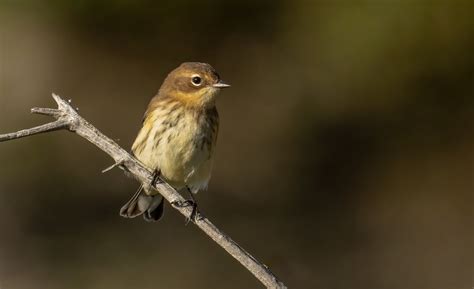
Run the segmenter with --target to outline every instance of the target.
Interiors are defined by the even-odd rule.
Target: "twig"
[[[54,131],[57,130],[67,128],[68,124],[68,123],[62,120],[57,120],[57,121],[49,123],[28,129],[22,130],[15,132],[7,134],[0,135],[0,142],[15,139],[21,138],[37,134]]]
[[[33,108],[30,112],[55,117],[56,121],[35,127],[8,134],[0,135],[0,142],[52,131],[62,129],[66,129],[75,133],[84,138],[111,156],[114,160],[116,164],[105,170],[109,170],[117,166],[125,169],[143,183],[152,183],[153,175],[151,171],[146,168],[137,160],[112,140],[106,136],[80,116],[70,103],[64,100],[54,93],[52,96],[58,105],[58,109],[44,108]],[[199,211],[191,221],[208,235],[212,239],[245,267],[264,285],[268,288],[286,288],[286,286],[270,271],[268,267],[257,260],[241,247],[234,241],[220,230],[204,216]],[[178,192],[165,182],[157,182],[154,186],[157,191],[170,203],[186,201]],[[173,207],[186,217],[191,217],[192,212],[192,208],[188,207]]]

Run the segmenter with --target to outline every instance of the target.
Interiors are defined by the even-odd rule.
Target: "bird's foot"
[[[158,184],[164,182],[161,179],[161,171],[159,169],[155,169],[153,173],[152,178],[151,186],[154,187]]]
[[[191,213],[186,219],[185,225],[188,225],[190,221],[196,222],[197,208],[197,204],[194,200],[188,199],[190,200],[179,201],[175,201],[170,204],[177,208],[181,208],[192,207],[192,211]]]

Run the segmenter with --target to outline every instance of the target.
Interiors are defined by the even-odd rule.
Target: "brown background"
[[[466,289],[473,287],[474,61],[474,6],[471,1],[246,1],[126,1],[38,1],[0,1],[0,132],[8,132],[46,122],[46,117],[28,115],[32,106],[52,106],[51,91],[72,99],[84,117],[128,149],[139,128],[143,110],[169,71],[184,61],[204,61],[212,64],[233,87],[223,92],[218,100],[221,122],[216,163],[209,190],[198,195],[200,208],[221,228],[270,267],[290,288],[371,289]],[[118,170],[105,174],[99,172],[111,164],[111,159],[84,140],[64,131],[0,144],[0,289],[66,288],[259,288],[258,282],[196,228],[184,225],[184,218],[168,208],[165,219],[157,224],[119,218],[118,210],[138,185]]]

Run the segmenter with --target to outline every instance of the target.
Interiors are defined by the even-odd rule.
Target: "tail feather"
[[[155,195],[157,196],[153,196],[153,200],[151,202],[149,208],[144,212],[143,217],[146,221],[151,222],[160,220],[164,213],[164,206],[163,197],[160,195]]]
[[[163,216],[164,210],[164,205],[163,198],[160,194],[152,196],[146,194],[143,190],[143,186],[140,186],[139,188],[128,202],[121,208],[120,213],[121,216],[127,218],[134,218],[138,216],[143,214],[144,219],[147,221],[157,221]]]
[[[120,214],[122,217],[129,218],[133,218],[141,214],[140,210],[138,210],[138,204],[139,198],[143,190],[143,185],[140,185],[140,186],[131,198],[120,210]]]

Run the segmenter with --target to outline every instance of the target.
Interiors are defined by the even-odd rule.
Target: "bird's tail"
[[[129,201],[121,208],[120,213],[121,216],[127,218],[133,218],[142,215],[146,221],[157,221],[163,216],[164,210],[164,206],[163,197],[159,194],[153,196],[147,195],[143,189],[143,184],[139,188]]]

